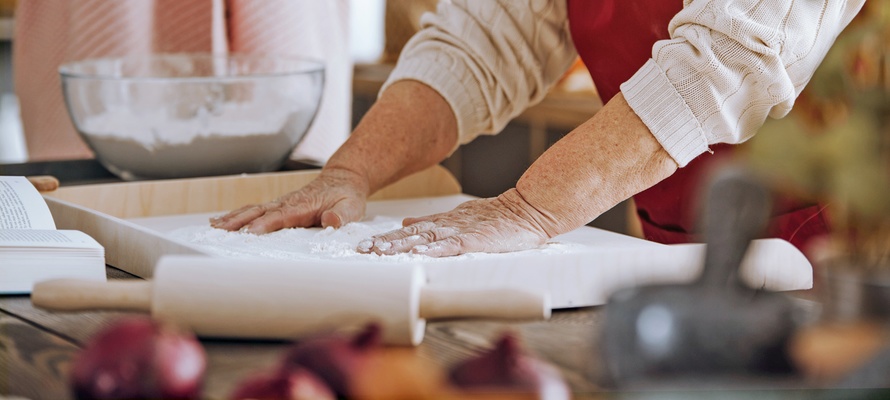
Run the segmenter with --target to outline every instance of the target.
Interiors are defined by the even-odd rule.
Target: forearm
[[[368,195],[406,176],[440,162],[455,148],[457,141],[457,127],[454,114],[444,99],[433,89],[416,81],[406,80],[397,82],[385,90],[361,121],[348,139],[326,164],[323,173],[346,170],[368,183]]]
[[[551,237],[569,231],[585,224],[620,202],[668,177],[677,169],[677,165],[626,102],[620,93],[592,118],[574,130],[548,150],[529,168],[516,184],[516,193],[538,212],[531,213],[543,230]],[[516,195],[509,192],[505,196]]]

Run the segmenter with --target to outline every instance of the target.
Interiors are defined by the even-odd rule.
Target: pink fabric
[[[349,82],[351,78],[351,65],[346,44],[347,2],[343,0],[318,2],[313,0],[42,0],[20,0],[16,15],[14,58],[15,85],[19,100],[30,161],[92,157],[92,153],[76,134],[64,107],[57,67],[64,62],[90,58],[155,53],[200,52],[230,52],[307,56],[326,61],[328,78],[323,101],[315,125],[295,153],[295,157],[318,163],[324,162],[349,133]],[[331,76],[338,77],[332,84]]]

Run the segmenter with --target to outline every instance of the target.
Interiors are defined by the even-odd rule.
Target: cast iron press
[[[770,211],[769,193],[765,188],[739,170],[724,170],[710,185],[707,193],[704,223],[707,245],[703,273],[695,283],[683,285],[660,285],[627,289],[614,293],[605,309],[605,322],[602,340],[606,378],[619,385],[652,379],[659,380],[672,377],[690,378],[732,373],[749,374],[790,372],[792,368],[786,350],[786,344],[795,328],[792,303],[786,295],[747,288],[738,278],[737,271],[750,242],[764,232]]]

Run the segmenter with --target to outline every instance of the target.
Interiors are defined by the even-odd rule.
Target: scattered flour
[[[347,224],[339,229],[329,228],[298,228],[286,229],[263,235],[257,235],[241,232],[232,232],[213,228],[208,225],[190,226],[177,229],[168,233],[170,238],[196,245],[211,254],[235,258],[260,258],[294,260],[313,260],[326,259],[355,260],[381,262],[430,262],[502,257],[506,254],[471,253],[454,257],[438,258],[416,254],[381,255],[360,253],[355,250],[360,242],[374,235],[402,227],[400,218],[377,216],[370,220]],[[584,246],[577,243],[563,243],[551,242],[540,248],[529,251],[559,254],[568,252]],[[522,255],[522,251],[511,255]]]

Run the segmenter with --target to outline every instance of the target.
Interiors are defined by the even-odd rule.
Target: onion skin
[[[516,338],[508,333],[499,339],[494,348],[480,355],[457,364],[449,371],[448,378],[450,384],[469,395],[507,395],[512,398],[567,399],[571,397],[567,386],[557,370],[541,361],[523,354]]]
[[[74,397],[80,399],[200,399],[204,373],[206,369],[206,357],[203,348],[192,334],[179,331],[146,317],[122,319],[94,335],[75,359],[71,368],[70,381]]]
[[[382,350],[382,339],[380,326],[372,323],[367,325],[363,330],[351,338],[335,334],[315,337],[304,340],[298,343],[285,354],[281,366],[285,370],[293,370],[304,368],[311,371],[323,380],[338,398],[355,398],[354,381],[356,376],[368,362],[369,357]]]

